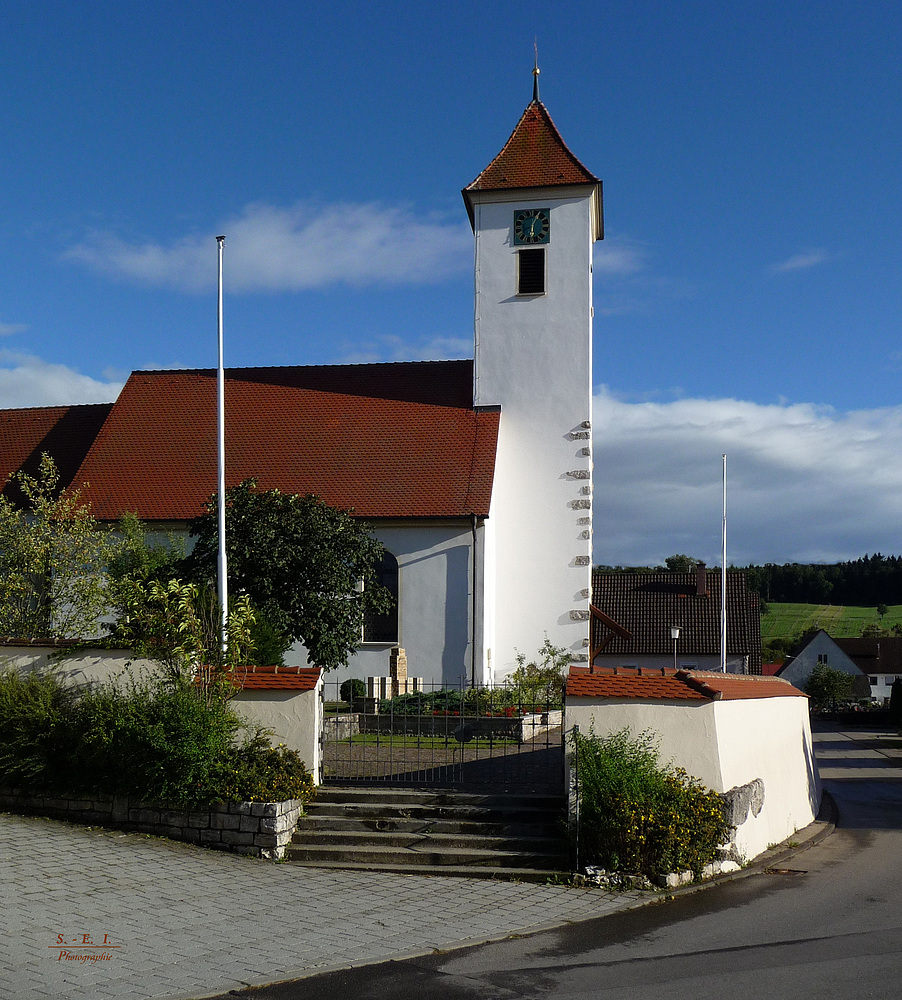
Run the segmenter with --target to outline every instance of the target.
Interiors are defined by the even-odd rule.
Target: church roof
[[[301,494],[314,493],[327,502],[369,518],[435,518],[488,515],[500,413],[472,407],[472,361],[228,369],[225,388],[227,486],[255,477],[261,488]],[[97,518],[112,521],[128,510],[149,521],[182,521],[198,516],[217,485],[216,372],[211,370],[136,372],[131,375],[74,480],[91,484],[84,492]]]
[[[47,453],[54,459],[62,486],[68,486],[71,482],[113,405],[113,403],[0,410],[0,484],[4,483],[10,475],[21,470],[33,475],[38,473],[42,453]],[[8,495],[18,498],[18,491],[10,483],[1,488]]]
[[[598,184],[599,180],[571,153],[554,124],[545,106],[535,99],[527,107],[509,139],[501,151],[470,185],[465,188],[464,192],[580,184]]]

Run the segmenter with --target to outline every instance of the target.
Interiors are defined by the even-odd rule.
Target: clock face
[[[550,214],[549,209],[524,209],[514,211],[514,244],[519,245],[549,244],[550,230]]]

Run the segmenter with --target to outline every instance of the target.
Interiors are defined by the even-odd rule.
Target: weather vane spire
[[[539,92],[539,78],[540,70],[538,66],[537,45],[537,37],[534,41],[535,56],[535,60],[533,72],[534,79],[533,94],[533,102],[537,103],[540,101]]]

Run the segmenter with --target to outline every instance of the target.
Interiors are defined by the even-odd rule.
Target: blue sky
[[[716,560],[720,544],[720,454],[729,453],[731,558],[736,562],[834,559],[902,551],[902,345],[899,334],[902,293],[902,133],[897,101],[902,90],[902,8],[889,2],[502,2],[301,4],[278,2],[7,2],[0,10],[0,129],[5,138],[0,173],[0,407],[113,399],[130,369],[215,365],[216,234],[226,233],[226,363],[238,366],[468,356],[472,337],[472,241],[459,192],[499,150],[531,96],[533,40],[538,37],[542,98],[572,150],[605,184],[606,237],[596,256],[596,560],[607,563],[656,561],[677,550]]]

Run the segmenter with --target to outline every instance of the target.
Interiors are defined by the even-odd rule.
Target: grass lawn
[[[381,734],[372,733],[355,735],[340,742],[348,742],[354,745],[378,745],[399,747],[404,746],[444,748],[461,746],[457,740],[450,736],[422,736],[398,734]],[[469,748],[487,748],[507,743],[517,743],[513,738],[496,738],[491,739],[485,738],[473,739],[464,745]]]
[[[764,642],[777,638],[788,638],[799,634],[809,627],[822,628],[835,638],[858,637],[866,625],[876,624],[887,630],[895,624],[902,624],[902,605],[890,606],[882,620],[878,615],[875,607],[848,607],[829,605],[771,603],[767,614],[761,617],[761,634]]]

